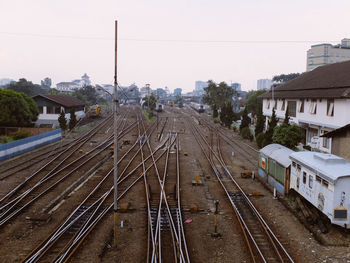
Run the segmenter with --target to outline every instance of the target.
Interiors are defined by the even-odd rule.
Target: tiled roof
[[[39,96],[55,102],[63,106],[68,107],[81,106],[85,106],[85,103],[82,101],[74,97],[67,95],[60,95],[44,94],[40,94],[33,97],[34,99]]]
[[[322,66],[317,68],[312,71],[305,73],[298,77],[278,87],[274,88],[274,98],[324,98],[350,98],[350,61],[343,62]],[[272,98],[272,89],[258,97],[265,98]]]

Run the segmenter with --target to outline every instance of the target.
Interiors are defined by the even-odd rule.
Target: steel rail
[[[290,262],[294,262],[290,256],[283,246],[274,234],[265,221],[246,195],[243,190],[233,178],[226,166],[220,159],[213,150],[212,148],[207,142],[204,138],[202,134],[200,133],[196,127],[194,128],[197,129],[198,134],[199,134],[204,142],[205,142],[212,153],[219,162],[229,176],[231,180],[239,190],[242,194],[251,208],[254,213],[259,218],[266,228],[270,233],[273,238],[278,245],[279,247],[284,253],[287,257]],[[255,244],[258,250],[260,254],[261,252],[256,243],[252,238],[254,244]],[[229,198],[231,203],[232,205],[233,203],[231,199],[231,198]],[[215,173],[217,170],[212,167]],[[249,232],[248,232],[251,237],[252,237],[251,233]],[[216,177],[218,178],[220,182],[220,180],[219,176]],[[227,194],[229,193],[225,190]],[[233,207],[237,208],[236,206]],[[239,213],[238,209],[237,212]]]

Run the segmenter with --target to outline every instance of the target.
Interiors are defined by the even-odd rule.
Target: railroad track
[[[50,157],[54,157],[57,156],[57,158],[69,150],[69,148],[73,147],[88,138],[90,138],[94,135],[107,124],[111,120],[111,116],[109,116],[103,120],[95,127],[77,138],[73,140],[68,140],[59,142],[55,144],[54,148],[48,148],[47,147],[48,151],[41,151],[34,154],[30,154],[30,156],[22,157],[26,160],[20,164],[16,163],[16,164],[12,166],[8,166],[0,171],[1,176],[0,180],[3,180],[17,173],[25,170],[32,167],[37,164],[42,166],[47,164],[42,164],[46,161],[51,162]]]
[[[1,199],[0,204],[0,227],[8,223],[8,222],[42,197],[50,193],[53,199],[56,195],[52,191],[60,185],[62,189],[67,188],[63,185],[71,185],[74,179],[73,174],[81,172],[81,167],[86,170],[95,163],[104,159],[109,153],[108,149],[112,144],[112,136],[110,136],[88,152],[81,155],[76,159],[62,167],[57,166],[57,165],[37,181],[28,181],[34,177],[32,176],[27,180],[26,180],[16,187]],[[131,124],[125,131],[120,134],[119,139],[133,126]],[[45,172],[44,168],[39,170]],[[101,153],[106,152],[105,155]],[[59,163],[62,164],[63,160]],[[123,127],[125,127],[124,123]]]
[[[144,175],[144,182],[147,199],[148,223],[148,239],[147,262],[190,262],[185,235],[183,225],[180,195],[179,139],[178,134],[173,132],[174,128],[175,118],[174,118],[167,137],[166,150],[163,172],[158,167],[155,162],[154,158],[151,153],[154,164],[154,168],[152,172],[153,176],[148,178]],[[148,149],[152,152],[149,142]]]
[[[237,182],[232,176],[225,163],[221,154],[220,141],[220,136],[216,133],[211,133],[211,142],[209,143],[199,129],[188,121],[196,140],[209,163],[233,208],[234,212],[241,227],[244,238],[246,242],[253,262],[294,262],[282,243],[273,232],[266,222]],[[214,149],[214,136],[217,136],[217,154]]]
[[[98,223],[106,214],[111,212],[113,207],[113,167],[94,188],[94,189],[76,209],[72,212],[68,218],[35,249],[22,261],[25,262],[36,262],[40,261],[65,262],[70,259],[79,248],[85,239]],[[127,156],[134,150],[134,153],[129,162],[128,162],[119,176],[117,188],[121,190],[117,200],[119,200],[139,181],[144,177],[146,173],[152,166],[145,168],[145,162],[151,158],[151,156],[146,157],[143,162],[135,166],[130,172],[126,173],[130,165],[141,151],[142,146],[149,142],[148,137],[154,132],[155,125],[150,127],[149,131],[145,130],[142,137],[141,135],[127,152],[118,160],[118,167],[123,160]],[[161,154],[153,161],[157,162],[166,152],[161,150],[163,145],[160,145],[152,154],[152,158],[158,151]],[[143,171],[140,176],[136,172],[143,166]],[[136,150],[139,144],[140,149]],[[141,121],[138,118],[138,123]]]

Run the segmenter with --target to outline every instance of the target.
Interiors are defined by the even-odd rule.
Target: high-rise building
[[[341,44],[335,45],[328,44],[326,43],[322,44],[312,45],[310,49],[307,52],[307,60],[306,71],[310,71],[314,69],[319,66],[350,60],[350,39],[346,38],[341,40]]]
[[[208,82],[202,81],[197,81],[195,82],[195,86],[194,95],[197,96],[201,96],[203,95],[205,91],[204,92],[204,88],[208,87]]]
[[[232,83],[231,86],[234,91],[240,93],[242,91],[241,88],[241,84],[239,83]]]
[[[272,80],[270,79],[259,79],[257,82],[257,90],[269,90],[271,88],[272,84]]]
[[[177,95],[181,96],[182,90],[181,88],[178,88],[174,89],[174,95],[177,96]]]

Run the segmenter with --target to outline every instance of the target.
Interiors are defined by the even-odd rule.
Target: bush
[[[11,137],[14,139],[12,140],[17,140],[29,137],[32,134],[29,131],[25,130],[20,130],[18,131],[14,133],[13,133]]]
[[[250,139],[252,135],[251,135],[249,127],[244,127],[241,131],[241,136],[245,139]]]
[[[256,136],[256,142],[259,148],[262,148],[263,147],[264,137],[265,139],[264,135],[266,135],[262,132],[260,133]]]
[[[3,144],[13,141],[13,139],[11,137],[7,136],[0,136],[0,144]]]

